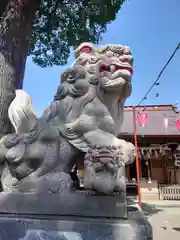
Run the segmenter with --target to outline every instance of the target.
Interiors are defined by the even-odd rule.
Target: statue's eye
[[[76,62],[80,62],[83,61],[83,57],[78,57],[76,60]]]
[[[114,53],[113,56],[117,57],[121,56],[117,53]]]
[[[73,71],[71,73],[70,71],[69,78],[75,77],[73,76],[76,76],[76,72],[74,71]]]
[[[89,63],[94,64],[92,63],[96,63],[98,59],[94,56],[91,56],[89,59]]]
[[[77,74],[76,71],[71,71],[68,76],[68,82],[70,82],[71,83],[75,81],[76,79]]]

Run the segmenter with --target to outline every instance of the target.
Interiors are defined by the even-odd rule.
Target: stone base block
[[[152,240],[152,229],[147,220],[144,216],[142,212],[136,209],[134,212],[130,212],[127,220],[123,219],[115,219],[83,217],[70,217],[72,216],[64,217],[45,216],[23,215],[0,215],[0,240]]]
[[[53,215],[56,216],[79,216],[101,218],[105,217],[110,218],[127,218],[127,214],[126,199],[125,195],[118,194],[110,196],[104,195],[98,195],[87,191],[83,191],[79,192],[75,191],[74,192],[62,194],[56,193],[44,194],[40,193],[25,193],[27,194],[20,193],[8,193],[4,192],[0,193],[0,213],[9,214],[9,213],[14,214],[44,215],[49,216]]]
[[[43,195],[33,194],[18,194],[4,193],[0,195],[0,240],[152,240],[152,229],[150,225],[141,210],[134,206],[125,206],[121,200],[120,196],[104,196],[72,194],[62,196],[57,194]]]

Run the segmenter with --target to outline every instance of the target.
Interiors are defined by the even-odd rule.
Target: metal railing
[[[180,200],[180,184],[159,184],[159,196],[160,200]]]

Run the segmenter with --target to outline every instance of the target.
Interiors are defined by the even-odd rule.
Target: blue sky
[[[179,28],[180,24],[180,0],[129,0],[123,4],[123,5],[117,16],[116,20],[108,25],[107,31],[104,35],[100,44],[116,43],[130,46],[134,57],[134,75],[132,80],[133,88],[132,94],[127,101],[127,105],[136,105],[140,100],[155,80],[160,71],[172,53],[180,39],[180,32]],[[33,105],[38,115],[40,115],[44,109],[52,100],[54,94],[60,81],[60,74],[64,69],[72,64],[73,60],[73,56],[70,56],[67,66],[62,66],[42,69],[31,62],[31,58],[28,58],[25,74],[24,86],[24,90],[32,96],[33,101]],[[179,50],[163,74],[160,80],[160,85],[155,87],[148,96],[147,100],[142,103],[147,104],[174,104],[178,101],[180,105],[180,50]],[[159,97],[156,99],[156,93],[159,93]]]

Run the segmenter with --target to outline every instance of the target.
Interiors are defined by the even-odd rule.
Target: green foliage
[[[62,65],[66,64],[70,53],[70,48],[75,47],[81,43],[86,41],[95,43],[98,43],[102,34],[106,31],[106,24],[114,20],[122,4],[126,0],[42,0],[36,14],[36,20],[34,24],[31,38],[29,44],[29,55],[31,55],[34,62],[42,67],[45,67],[55,65]]]

